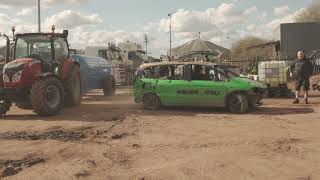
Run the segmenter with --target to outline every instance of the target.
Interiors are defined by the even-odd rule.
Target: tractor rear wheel
[[[113,96],[115,94],[116,86],[115,80],[113,76],[109,75],[107,75],[103,82],[103,88],[104,96]]]
[[[12,103],[6,100],[0,100],[0,115],[4,115],[9,111],[12,104],[10,104]]]
[[[68,78],[67,76],[66,85],[66,91],[65,104],[68,106],[76,106],[81,104],[82,95],[81,92],[81,83],[80,70],[78,66],[74,66],[71,74]]]
[[[237,93],[233,93],[235,94],[231,94],[228,98],[228,101],[227,106],[230,112],[233,113],[238,114],[242,114],[247,113],[249,108],[249,104],[247,96],[245,94]]]
[[[31,103],[33,108],[36,113],[42,116],[47,116],[54,115],[60,112],[60,111],[63,107],[64,101],[64,92],[62,84],[57,78],[53,77],[49,77],[47,78],[41,79],[37,81],[33,84],[31,89],[30,96]]]

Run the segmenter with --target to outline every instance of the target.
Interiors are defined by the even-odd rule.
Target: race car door
[[[169,67],[161,67],[161,69],[167,68],[170,70],[166,73],[164,73],[160,72],[159,79],[157,83],[156,90],[157,93],[160,98],[162,104],[165,105],[182,105],[184,104],[186,100],[183,94],[179,93],[180,92],[181,92],[187,88],[189,83],[188,81],[184,80],[183,74],[184,70],[184,66],[182,65],[173,65]]]
[[[195,79],[190,82],[191,89],[197,89],[198,93],[194,95],[192,101],[200,106],[224,106],[224,102],[225,100],[224,98],[227,91],[227,86],[228,80],[226,76],[215,68],[212,67],[207,71],[206,72],[205,77],[203,80]]]

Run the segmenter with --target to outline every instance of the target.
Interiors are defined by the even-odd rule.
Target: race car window
[[[182,80],[184,76],[184,66],[182,65],[163,65],[161,66],[157,66],[149,67],[145,69],[141,72],[141,76],[142,78],[151,79],[170,80]]]
[[[228,77],[224,71],[224,69],[219,67],[216,67],[212,68],[209,72],[209,74],[210,80],[215,81],[227,81],[228,79]]]
[[[167,80],[172,79],[172,77],[171,70],[169,66],[160,66],[158,67],[159,69],[158,68],[159,75],[159,79],[163,80]]]
[[[149,67],[145,69],[144,69],[141,74],[142,76],[142,78],[149,79],[151,79],[156,78],[156,74],[155,73],[156,67]]]
[[[208,67],[209,69],[209,67],[198,65],[192,65],[192,80],[210,80],[209,75]]]
[[[173,71],[172,75],[173,73],[172,79],[177,80],[182,80],[183,78],[184,70],[184,66],[182,65],[175,65],[171,66],[171,71]]]

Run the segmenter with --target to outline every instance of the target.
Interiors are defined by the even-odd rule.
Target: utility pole
[[[38,31],[40,34],[41,30],[41,25],[40,12],[40,0],[38,0]]]
[[[145,52],[146,50],[146,55],[148,55],[148,46],[149,40],[147,36],[147,34],[145,34],[144,39],[146,49]]]
[[[170,39],[170,45],[169,56],[169,60],[170,62],[172,55],[172,51],[171,53],[172,49],[172,15],[175,13],[171,12],[168,14],[170,23],[169,27]]]

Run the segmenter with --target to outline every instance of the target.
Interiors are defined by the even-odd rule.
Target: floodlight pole
[[[169,56],[169,60],[171,60],[172,54],[171,49],[172,51],[172,25],[171,24],[172,20],[171,16],[172,18],[172,13],[170,13],[168,14],[170,21],[169,29],[170,37],[170,45]]]
[[[40,0],[38,0],[38,31],[40,34],[41,30],[41,24],[40,11]]]

